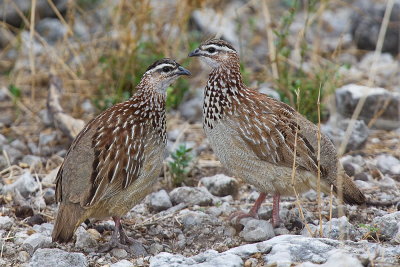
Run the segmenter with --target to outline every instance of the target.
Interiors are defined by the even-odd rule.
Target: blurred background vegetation
[[[49,72],[60,76],[65,86],[63,106],[78,117],[93,116],[89,111],[97,113],[130,97],[145,70],[154,60],[164,57],[172,57],[193,71],[193,79],[179,79],[175,85],[168,89],[167,108],[172,111],[178,110],[182,103],[199,95],[198,91],[205,85],[206,73],[197,61],[191,62],[187,57],[188,52],[198,46],[200,42],[211,37],[220,37],[232,42],[241,54],[242,72],[247,85],[266,90],[297,109],[312,121],[318,122],[317,101],[321,96],[323,121],[328,117],[327,99],[334,89],[343,84],[347,80],[342,76],[366,50],[359,48],[354,36],[358,22],[355,18],[366,14],[365,3],[382,4],[386,1],[293,0],[277,1],[226,1],[196,0],[180,1],[168,0],[164,1],[150,0],[137,1],[119,0],[80,0],[76,1],[60,0],[2,0],[0,4],[0,75],[0,82],[16,100],[21,101],[35,114],[39,112],[46,97]],[[80,103],[89,100],[92,107],[85,110]],[[297,89],[300,99],[298,108]]]

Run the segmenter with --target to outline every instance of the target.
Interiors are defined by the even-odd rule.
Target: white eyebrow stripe
[[[217,50],[231,52],[235,52],[235,51],[225,46],[220,46],[212,44],[208,44],[210,45],[205,45],[201,48],[204,50],[207,50],[209,48],[215,48]]]
[[[164,64],[159,65],[149,71],[153,72],[163,68],[164,67],[170,67],[174,69],[175,67],[176,66],[168,63],[164,63]]]

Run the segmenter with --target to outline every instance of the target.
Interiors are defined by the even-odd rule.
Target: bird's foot
[[[107,243],[99,248],[99,252],[102,253],[104,253],[108,252],[114,248],[118,248],[126,250],[128,253],[130,249],[129,245],[123,244],[117,239],[111,238],[111,240]]]
[[[229,216],[229,221],[234,223],[235,225],[239,224],[241,219],[246,218],[253,218],[258,219],[258,211],[262,203],[265,199],[266,198],[266,194],[264,193],[260,193],[259,197],[258,197],[253,206],[248,213],[242,211],[238,211],[233,213]],[[234,218],[236,218],[237,219],[233,221]]]
[[[132,238],[128,237],[123,229],[120,229],[119,233],[120,235],[119,239],[121,244],[127,245],[131,245],[134,244],[135,240]]]
[[[236,225],[239,224],[241,219],[246,218],[253,218],[257,219],[259,218],[257,213],[252,209],[248,212],[240,211],[233,212],[229,217],[229,221],[234,224]]]
[[[107,252],[112,249],[114,248],[118,248],[126,250],[128,253],[130,250],[130,245],[134,243],[134,239],[128,237],[125,232],[122,226],[119,221],[116,222],[116,226],[111,237],[110,241],[100,249],[100,252]]]
[[[114,248],[118,248],[123,249],[128,252],[131,256],[136,257],[143,256],[147,256],[148,254],[141,242],[135,240],[135,239],[128,237],[123,229],[124,228],[119,228],[119,230],[115,230],[109,242],[101,247],[99,250],[100,253],[105,253],[113,249]],[[118,239],[118,235],[119,233],[119,237]]]

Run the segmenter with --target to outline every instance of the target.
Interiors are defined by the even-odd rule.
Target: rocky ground
[[[51,87],[48,76],[54,65],[62,69],[58,74],[65,72],[74,77],[66,83],[64,94],[61,105],[70,116],[87,121],[98,113],[90,94],[81,91],[89,90],[90,83],[71,74],[88,56],[87,50],[82,49],[79,55],[69,55],[62,65],[55,54],[47,55],[48,51],[62,51],[66,45],[59,41],[71,30],[57,18],[47,16],[41,5],[45,2],[40,0],[37,13],[43,17],[37,27],[38,33],[46,42],[39,38],[30,43],[28,30],[22,30],[16,35],[0,32],[0,46],[5,52],[0,52],[0,208],[0,266],[114,266],[247,266],[326,266],[400,266],[400,68],[396,27],[390,24],[382,54],[359,49],[375,47],[380,26],[366,16],[354,17],[351,11],[360,9],[368,15],[382,18],[386,6],[379,1],[348,1],[358,8],[350,9],[346,5],[326,8],[320,15],[322,23],[310,28],[306,38],[311,44],[318,37],[321,57],[334,52],[338,58],[338,75],[342,82],[325,101],[329,109],[329,120],[321,124],[322,131],[329,136],[338,148],[347,136],[346,129],[354,124],[348,142],[340,159],[346,172],[369,199],[379,205],[351,206],[338,206],[334,196],[322,195],[318,205],[318,194],[312,190],[297,198],[291,197],[282,198],[280,214],[282,221],[280,227],[274,229],[270,223],[272,199],[270,195],[260,209],[258,219],[243,218],[237,225],[229,220],[229,214],[239,210],[248,211],[259,195],[255,188],[230,175],[218,162],[203,133],[201,122],[202,91],[206,77],[204,72],[192,78],[189,92],[183,103],[168,114],[168,153],[174,152],[181,143],[193,149],[188,176],[181,187],[174,187],[166,164],[152,193],[126,215],[123,221],[128,234],[137,241],[128,249],[114,249],[105,253],[99,252],[110,239],[114,221],[89,221],[78,227],[73,242],[66,244],[51,243],[51,233],[57,208],[54,198],[54,179],[71,140],[58,121],[57,115],[46,102]],[[243,46],[243,61],[255,72],[268,54],[266,35],[261,15],[255,11],[264,7],[238,1],[223,2],[222,12],[219,5],[199,8],[191,13],[191,22],[203,35],[220,33],[237,47]],[[74,34],[70,46],[77,39],[87,41],[108,29],[104,26],[108,9],[100,9],[97,13],[87,18],[76,16],[72,30]],[[299,31],[306,21],[305,12],[299,12],[294,18],[288,32],[288,42],[295,48]],[[277,98],[281,97],[269,82],[257,84],[260,90]],[[10,77],[16,77],[13,82],[27,90],[18,99],[10,86]],[[30,75],[29,52],[37,58],[36,75]],[[357,120],[350,121],[360,99],[366,99]],[[154,12],[160,14],[165,7],[150,0]],[[33,102],[29,91],[32,81],[38,88]],[[67,1],[54,1],[60,10],[65,9]],[[395,1],[394,13],[398,14],[400,3]],[[303,64],[312,71],[312,59]],[[16,17],[11,16],[7,23],[13,24]],[[109,34],[119,40],[116,30]],[[290,58],[296,63],[296,52]],[[82,127],[82,121],[78,121],[75,127]],[[222,13],[222,21],[214,19]],[[237,27],[236,23],[244,23],[243,28]],[[243,45],[241,40],[253,40]],[[253,29],[245,31],[250,23]],[[240,19],[231,17],[234,12]]]
[[[2,170],[1,199],[2,207],[0,215],[1,251],[1,266],[148,266],[241,266],[288,266],[299,263],[309,267],[319,263],[325,266],[351,266],[342,264],[352,264],[356,266],[397,266],[400,262],[400,202],[382,207],[370,206],[360,207],[346,205],[342,207],[345,216],[338,217],[340,210],[330,196],[322,196],[321,213],[318,209],[316,191],[309,191],[297,201],[293,198],[283,198],[280,213],[282,220],[281,227],[274,229],[270,223],[272,198],[268,198],[260,210],[258,219],[242,219],[238,225],[231,223],[227,217],[236,210],[248,210],[258,196],[258,192],[252,187],[224,174],[224,170],[214,160],[206,141],[193,153],[199,153],[197,176],[192,178],[198,186],[183,186],[167,191],[161,188],[166,186],[165,178],[161,177],[153,193],[128,213],[124,220],[128,235],[138,241],[127,250],[114,249],[106,253],[98,252],[110,238],[113,227],[113,221],[101,221],[84,224],[77,230],[74,242],[67,244],[55,244],[51,242],[51,232],[57,208],[54,198],[54,179],[60,158],[50,158],[44,168],[41,160],[33,155],[24,155],[19,164]],[[400,161],[386,150],[391,147],[397,148],[399,135],[396,131],[372,131],[364,147],[355,154],[348,154],[342,158],[343,165],[369,199],[383,203],[400,199],[399,185]],[[10,142],[1,134],[2,145],[23,152],[24,142]],[[201,129],[186,129],[188,139],[196,139]],[[43,174],[43,169],[48,169],[47,174]],[[204,177],[205,173],[212,176]]]

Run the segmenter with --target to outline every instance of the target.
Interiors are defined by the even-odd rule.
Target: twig
[[[5,242],[2,242],[1,248],[0,251],[0,258],[3,258],[3,253],[5,245]],[[7,234],[7,236],[3,239],[4,241],[10,238],[11,233],[12,231],[10,230]]]
[[[39,179],[38,175],[35,171],[35,178],[37,183],[39,187],[39,195],[42,196],[44,195],[43,192],[42,184]],[[41,208],[40,203],[39,201],[38,210],[39,208],[38,212],[40,213],[41,212]]]
[[[86,123],[82,120],[73,118],[64,112],[61,106],[59,101],[61,92],[63,91],[61,81],[58,77],[54,76],[50,76],[50,84],[48,93],[47,104],[48,110],[54,121],[55,126],[61,130],[64,134],[68,135],[71,139],[75,138],[78,134],[83,128]]]
[[[34,46],[34,42],[35,22],[36,4],[36,0],[32,0],[31,5],[31,11],[30,30],[30,40],[29,55],[29,59],[31,72],[33,76],[36,74],[35,63],[34,50],[33,52]],[[31,79],[31,100],[34,101],[35,97],[35,79]]]

